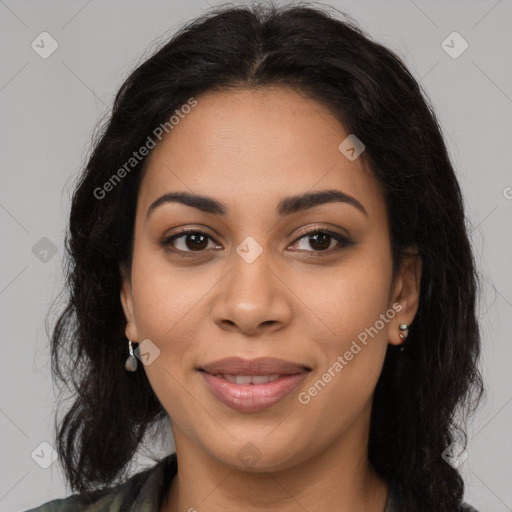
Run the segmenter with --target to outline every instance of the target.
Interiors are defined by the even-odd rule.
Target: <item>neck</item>
[[[225,464],[213,457],[191,441],[174,425],[174,431],[178,461],[178,473],[171,484],[160,512],[196,511],[205,510],[212,512],[236,512],[240,510],[292,512],[299,510],[335,510],[339,512],[383,512],[388,493],[388,486],[372,469],[367,456],[368,430],[355,423],[343,436],[323,450],[281,471],[245,471]]]

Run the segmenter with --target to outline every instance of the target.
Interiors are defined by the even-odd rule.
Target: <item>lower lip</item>
[[[274,381],[261,384],[239,384],[233,383],[221,377],[217,377],[201,370],[203,378],[212,394],[222,403],[240,412],[256,412],[266,408],[270,407],[280,401],[295,389],[308,375],[307,371],[291,375],[282,375]]]

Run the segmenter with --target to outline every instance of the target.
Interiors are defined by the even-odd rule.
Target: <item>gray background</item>
[[[0,426],[2,434],[0,510],[22,510],[68,494],[57,461],[44,470],[39,464],[51,463],[49,446],[39,444],[52,441],[55,393],[50,376],[48,341],[43,321],[49,305],[61,290],[63,245],[72,184],[87,154],[94,127],[108,113],[116,91],[135,65],[180,25],[217,3],[212,0],[130,2],[112,1],[28,1],[0,0],[0,34],[2,57],[0,72],[1,166],[0,211],[2,249],[0,279],[0,303],[2,334]],[[488,392],[469,429],[468,459],[460,466],[467,485],[465,499],[483,512],[512,511],[511,372],[512,278],[509,266],[512,259],[512,174],[511,170],[512,98],[512,0],[448,1],[404,0],[360,2],[332,0],[329,4],[353,16],[372,37],[396,51],[403,58],[429,95],[439,117],[465,196],[477,261],[484,280],[479,312],[483,338],[482,369]],[[58,49],[47,59],[41,58],[30,45],[45,30],[58,42]],[[458,58],[451,58],[441,44],[455,30],[470,44]],[[163,454],[172,449],[172,444],[155,450]],[[142,456],[137,459],[140,468],[148,461]],[[460,50],[460,40],[449,44]]]

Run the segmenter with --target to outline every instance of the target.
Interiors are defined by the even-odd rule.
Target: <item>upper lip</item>
[[[238,357],[228,357],[204,365],[200,369],[212,375],[218,374],[239,375],[254,375],[295,374],[311,370],[304,365],[280,359],[269,357],[263,357],[252,359],[245,359]]]

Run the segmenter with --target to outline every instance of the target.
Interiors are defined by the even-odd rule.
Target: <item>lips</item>
[[[212,375],[220,374],[237,375],[271,375],[275,374],[282,375],[289,375],[298,373],[310,369],[303,365],[276,358],[265,357],[254,359],[245,359],[238,357],[229,357],[204,365],[201,369]]]
[[[200,370],[204,383],[215,398],[225,405],[240,412],[255,412],[270,407],[283,399],[293,391],[308,375],[311,369],[303,365],[280,359],[266,357],[248,360],[237,357],[230,357],[204,365]]]

